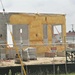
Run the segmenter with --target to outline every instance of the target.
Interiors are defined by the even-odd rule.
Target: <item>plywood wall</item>
[[[65,38],[64,38],[66,35],[66,25],[65,21],[66,23],[65,16],[66,15],[58,14],[12,14],[10,17],[9,23],[13,25],[17,25],[20,24],[18,25],[26,24],[30,26],[28,26],[29,28],[29,38],[30,44],[44,44],[43,41],[43,25],[46,24],[48,25],[48,43],[52,44],[50,43],[52,43],[52,25],[57,24],[61,24],[62,26],[62,32],[63,42],[65,42]],[[49,45],[47,46],[39,46],[35,47],[37,48],[37,53],[43,53],[47,51],[50,51],[51,45]],[[61,45],[57,46],[58,48],[57,49],[59,50],[64,50],[65,47],[64,46],[59,46]],[[59,48],[61,47],[61,49]]]

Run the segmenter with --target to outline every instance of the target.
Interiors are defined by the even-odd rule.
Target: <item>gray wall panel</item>
[[[28,25],[13,25],[13,35],[16,42],[16,43],[20,43],[20,29],[22,29],[22,36],[23,44],[28,44],[29,39],[28,35],[29,37],[28,32]]]

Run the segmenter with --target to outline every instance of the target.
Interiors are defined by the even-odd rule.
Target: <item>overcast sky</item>
[[[72,30],[72,23],[74,26],[74,31],[75,29],[75,0],[2,0],[3,5],[7,13],[8,12],[18,12],[33,13],[49,13],[53,14],[51,13],[56,14],[66,14],[66,29],[67,31]],[[0,11],[2,11],[2,7],[0,2]]]

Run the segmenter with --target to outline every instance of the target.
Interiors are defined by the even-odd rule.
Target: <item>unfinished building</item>
[[[4,16],[1,12],[0,15],[0,44],[8,44],[6,42],[8,42],[8,40],[10,45],[11,43],[10,44],[11,38],[10,39],[8,34],[9,34],[8,30],[9,31],[12,33],[11,37],[12,35],[13,39],[16,43],[17,46],[20,42],[20,29],[22,29],[22,34],[21,38],[22,36],[23,45],[23,49],[27,48],[28,46],[31,47],[36,47],[37,53],[38,54],[45,54],[43,53],[47,52],[51,50],[51,47],[55,46],[57,49],[57,51],[60,51],[65,50],[65,46],[64,44],[66,41],[66,22],[65,15],[63,14],[44,14],[40,13],[40,14],[35,13],[37,14],[31,13],[5,13]],[[8,45],[7,45],[3,48],[7,48],[8,50]],[[12,49],[14,49],[14,45],[13,45]],[[18,46],[19,48],[21,47],[19,46]],[[3,41],[7,41],[5,42]],[[12,43],[14,44],[14,42]]]

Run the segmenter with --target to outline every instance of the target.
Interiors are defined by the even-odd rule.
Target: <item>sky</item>
[[[41,13],[56,14],[65,14],[66,16],[66,31],[69,32],[67,31],[72,30],[72,24],[73,26],[74,31],[75,29],[75,0],[1,0],[3,4],[3,6],[5,10],[5,12],[18,12],[33,13]],[[2,7],[0,2],[0,10],[2,13]]]

